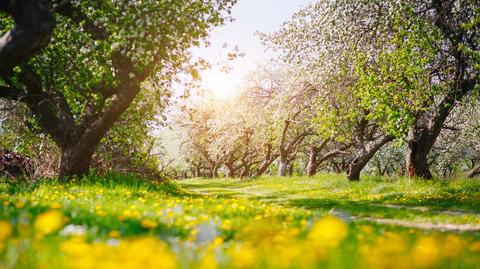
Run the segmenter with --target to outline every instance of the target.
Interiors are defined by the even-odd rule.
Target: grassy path
[[[292,207],[301,207],[317,211],[330,211],[352,221],[373,222],[385,225],[391,225],[423,229],[470,232],[480,231],[480,215],[479,192],[480,182],[471,180],[447,182],[418,182],[407,180],[402,180],[391,182],[379,182],[375,177],[359,183],[350,183],[336,175],[322,175],[315,178],[265,178],[253,180],[223,179],[192,179],[181,182],[181,186],[188,190],[205,195],[217,197],[243,198]]]
[[[110,175],[69,182],[47,181],[32,183],[18,183],[0,182],[0,268],[163,268],[179,269],[196,268],[260,268],[312,268],[477,268],[480,263],[480,181],[462,180],[447,182],[423,182],[369,178],[358,183],[351,183],[341,176],[331,175],[320,175],[314,178],[263,178],[251,180],[221,179],[191,179],[178,182],[148,182],[128,176]]]

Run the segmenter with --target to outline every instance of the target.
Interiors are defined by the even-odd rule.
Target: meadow
[[[422,181],[368,177],[357,183],[348,182],[344,176],[323,174],[310,178],[302,177],[243,179],[191,179],[175,182],[148,182],[132,176],[92,176],[70,182],[46,181],[31,183],[10,183],[4,180],[0,185],[0,268],[294,268],[479,268],[480,261],[480,180]]]

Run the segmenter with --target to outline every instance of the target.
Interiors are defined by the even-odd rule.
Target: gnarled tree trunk
[[[278,167],[278,175],[279,177],[283,177],[286,176],[288,166],[289,162],[288,163],[288,158],[284,155],[285,156],[280,156]]]
[[[351,181],[360,181],[360,174],[363,169],[380,148],[389,142],[393,141],[394,137],[389,135],[386,135],[381,138],[376,140],[372,144],[358,152],[354,160],[350,164],[347,173],[347,178]]]
[[[83,175],[88,173],[93,155],[95,151],[95,145],[73,145],[67,148],[62,149],[59,171],[59,178],[64,179],[69,176],[76,175]]]
[[[419,130],[410,130],[408,137],[408,149],[406,163],[408,174],[411,177],[417,177],[427,179],[431,179],[432,175],[429,168],[428,157],[431,147],[434,138],[429,134],[428,130],[424,129]]]
[[[267,143],[265,156],[264,158],[260,165],[256,170],[254,174],[254,177],[259,177],[263,175],[274,161],[278,158],[278,154],[273,154],[272,151],[272,145]]]
[[[318,148],[312,145],[310,146],[309,147],[309,157],[306,170],[306,173],[308,177],[315,175],[317,171],[317,160],[318,152],[319,152]]]
[[[479,175],[480,175],[480,164],[476,166],[466,175],[470,178],[473,178]]]

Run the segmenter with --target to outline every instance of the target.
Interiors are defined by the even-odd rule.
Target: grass
[[[228,179],[191,179],[179,182],[149,183],[133,177],[111,175],[103,177],[91,177],[74,182],[0,183],[0,268],[207,268],[462,268],[476,268],[480,262],[480,182],[473,180],[435,181],[427,182],[404,179],[387,179],[371,177],[357,183],[350,183],[341,175],[320,175],[316,177],[263,178],[250,180]]]

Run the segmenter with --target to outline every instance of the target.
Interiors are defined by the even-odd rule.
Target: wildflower
[[[113,230],[109,232],[108,235],[110,237],[115,238],[119,238],[121,235],[121,233],[117,230]]]
[[[222,226],[221,224],[222,229],[227,230],[231,230],[232,228],[232,224],[230,220],[225,220],[222,224]]]
[[[413,250],[412,256],[414,263],[417,267],[434,267],[438,264],[440,256],[439,246],[440,245],[437,239],[432,236],[424,237],[418,240]]]
[[[147,219],[143,219],[141,222],[141,226],[148,229],[152,229],[157,227],[158,225],[155,221]]]
[[[334,248],[338,246],[348,234],[348,226],[341,220],[333,216],[326,216],[314,223],[313,227],[308,236],[308,239],[310,239],[314,245],[319,246],[332,247]]]
[[[256,263],[257,265],[258,255],[257,250],[248,245],[243,245],[233,250],[231,254],[233,266],[236,268],[250,268],[255,267]]]
[[[464,241],[463,243],[462,239],[457,236],[453,235],[448,235],[445,240],[443,244],[442,252],[442,256],[449,258],[455,258],[461,255],[462,252],[465,246]]]
[[[476,241],[476,242],[471,243],[470,248],[471,251],[476,252],[480,252],[480,241]]]
[[[202,259],[202,261],[199,267],[201,269],[214,269],[218,267],[217,264],[217,262],[214,254],[210,252]]]
[[[65,223],[65,219],[63,215],[58,211],[54,210],[50,210],[43,213],[38,216],[35,220],[34,226],[35,230],[38,234],[47,234],[55,231],[59,229]]]
[[[11,224],[9,222],[5,221],[0,221],[0,242],[1,242],[10,237],[12,233],[13,229]]]

